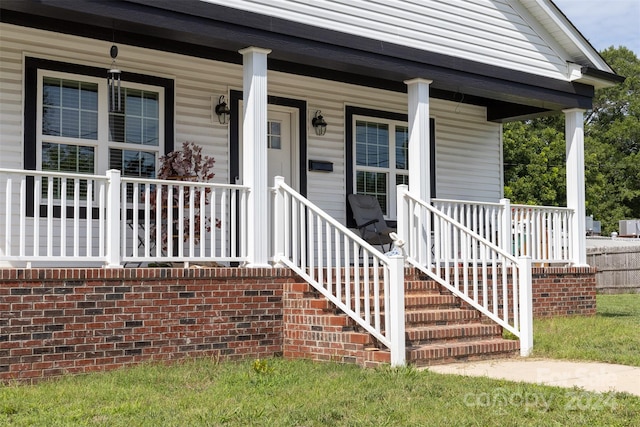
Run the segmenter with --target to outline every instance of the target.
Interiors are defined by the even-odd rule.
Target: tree
[[[596,91],[592,110],[585,115],[585,153],[586,213],[603,222],[603,234],[617,230],[619,219],[640,218],[640,61],[632,51],[623,47],[615,48],[611,47],[600,53],[617,73],[626,77],[625,83]],[[504,127],[504,162],[505,196],[515,203],[566,206],[566,186],[564,114],[552,116],[521,122],[508,123]]]

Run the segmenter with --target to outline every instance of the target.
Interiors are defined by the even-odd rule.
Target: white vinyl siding
[[[533,23],[516,0],[459,0],[439,1],[431,0],[417,1],[395,0],[236,0],[231,3],[225,0],[201,0],[208,2],[305,24],[423,50],[559,79],[566,80],[568,54],[556,44],[547,42],[548,34]]]
[[[346,223],[345,105],[407,114],[407,94],[270,71],[268,75],[268,91],[271,95],[307,101],[307,159],[333,162],[333,173],[307,171],[307,192],[309,199],[341,222]],[[228,94],[229,89],[242,90],[242,66],[119,44],[118,67],[124,71],[175,79],[175,147],[187,140],[203,146],[203,153],[215,157],[214,182],[229,182],[228,125],[220,125],[212,109],[219,96]],[[486,122],[486,108],[433,99],[429,102],[431,114],[436,124],[437,197],[496,201],[502,196],[500,142],[500,125]],[[0,23],[0,109],[0,167],[23,168],[23,57],[30,56],[105,68],[105,82],[111,42],[93,40]],[[311,125],[311,119],[316,110],[320,110],[328,124],[326,135],[316,136]]]

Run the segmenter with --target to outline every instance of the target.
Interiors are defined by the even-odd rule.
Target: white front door
[[[275,176],[283,176],[286,182],[289,186],[293,186],[292,159],[291,127],[291,113],[274,111],[268,111],[267,139],[268,163],[268,182],[270,186],[273,185]]]
[[[291,119],[296,113],[284,107],[269,105],[267,129],[268,185],[269,187],[273,186],[275,176],[283,176],[288,185],[297,190],[298,188],[298,178],[295,173],[297,166],[296,156],[297,154],[297,141],[294,137],[296,133],[295,125],[296,121]],[[239,131],[240,142],[243,141],[242,131],[243,127],[240,122]],[[242,142],[241,142],[239,152],[240,159],[242,159]],[[240,176],[242,176],[242,162],[240,162],[239,168]],[[242,114],[239,119],[242,120]]]

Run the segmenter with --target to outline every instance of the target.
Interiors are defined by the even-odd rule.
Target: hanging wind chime
[[[118,54],[118,49],[116,45],[112,45],[110,51],[110,55],[112,59],[111,67],[108,71],[108,87],[110,100],[109,101],[109,108],[110,112],[117,112],[121,111],[121,71],[116,66],[116,58]]]

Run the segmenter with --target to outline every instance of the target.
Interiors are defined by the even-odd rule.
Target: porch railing
[[[526,356],[532,350],[531,258],[527,256],[518,258],[456,219],[462,217],[454,211],[452,216],[433,206],[408,194],[407,186],[401,185],[398,189],[398,232],[401,238],[406,239],[407,261],[409,262],[486,316],[520,338],[521,355]],[[487,209],[485,216],[489,218],[498,216],[493,210]],[[490,221],[479,221],[480,227],[491,225]],[[492,229],[485,235],[492,236],[496,233]]]
[[[245,260],[247,247],[246,222],[248,187],[237,185],[217,184],[185,181],[144,179],[121,177],[120,211],[121,258],[123,262],[164,262],[168,261],[189,262],[240,262]]]
[[[475,232],[493,244],[505,250],[515,256],[530,256],[535,263],[561,263],[565,264],[573,262],[573,254],[572,241],[570,237],[572,220],[574,213],[570,208],[510,204],[509,199],[503,199],[498,203],[436,199],[432,199],[433,206],[439,210]]]
[[[0,225],[4,236],[0,245],[0,260],[26,262],[39,261],[68,262],[72,260],[76,262],[103,262],[106,258],[106,236],[105,209],[108,181],[105,176],[78,174],[0,169],[0,199],[3,203],[0,214]]]
[[[283,178],[277,177],[275,181],[273,208],[275,261],[292,269],[323,295],[391,351],[391,365],[403,365],[405,360],[404,309],[404,258],[400,256],[387,257],[284,183]]]
[[[119,171],[108,171],[106,176],[52,172],[0,169],[0,199],[4,203],[0,209],[0,260],[14,263],[55,262],[59,265],[74,264],[120,266],[130,263],[177,262],[243,262],[246,258],[246,203],[249,190],[246,186],[179,181],[169,181],[121,177]]]

